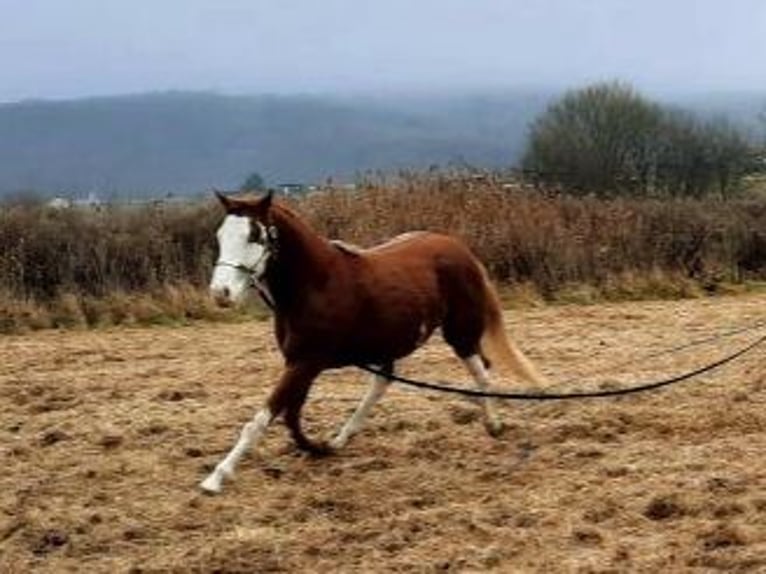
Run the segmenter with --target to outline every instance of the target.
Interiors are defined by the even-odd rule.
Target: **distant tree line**
[[[265,188],[265,181],[263,177],[257,172],[253,172],[248,175],[241,185],[240,187],[240,191],[257,191],[261,190]]]
[[[618,83],[602,83],[566,93],[532,123],[526,152],[521,167],[533,179],[577,195],[595,194],[600,197],[619,195],[663,197],[700,197],[714,194],[723,198],[731,197],[740,189],[743,176],[759,169],[763,160],[740,131],[725,119],[703,119],[681,110],[664,107],[645,98],[629,86]]]

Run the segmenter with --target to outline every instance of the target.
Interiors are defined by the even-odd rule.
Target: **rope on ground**
[[[386,372],[368,365],[357,364],[357,368],[402,384],[422,389],[477,398],[493,398],[506,400],[527,401],[550,401],[584,399],[605,398],[642,393],[676,384],[699,376],[729,363],[750,352],[766,341],[765,334],[752,343],[724,357],[693,370],[664,379],[617,389],[608,389],[589,391],[574,391],[565,393],[485,391],[457,386],[448,383],[423,381]],[[766,321],[755,325],[737,332],[751,331],[766,325]]]

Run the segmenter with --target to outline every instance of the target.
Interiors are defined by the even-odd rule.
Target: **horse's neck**
[[[268,277],[269,288],[278,306],[292,306],[296,301],[304,298],[308,291],[320,288],[326,283],[330,270],[337,255],[329,242],[318,234],[305,222],[294,213],[280,210],[275,216],[278,233],[278,249],[271,272]]]

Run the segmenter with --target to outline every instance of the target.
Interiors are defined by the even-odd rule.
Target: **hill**
[[[348,179],[365,170],[423,169],[430,165],[463,162],[488,168],[509,165],[520,155],[528,122],[545,106],[546,96],[538,94],[428,98],[336,98],[313,96],[229,96],[193,93],[167,93],[58,102],[33,101],[0,106],[0,196],[32,190],[42,194],[84,195],[94,190],[107,195],[135,196],[199,192],[214,186],[228,188],[239,185],[247,175],[257,170],[270,185],[282,182],[320,182],[327,178]]]
[[[357,97],[306,96],[227,96],[209,93],[176,92],[63,101],[31,101],[0,105],[0,197],[31,191],[46,196],[57,194],[82,197],[94,191],[100,196],[141,197],[201,193],[213,187],[237,187],[251,172],[259,172],[268,184],[321,182],[328,178],[351,180],[360,172],[372,170],[425,169],[432,165],[467,164],[488,169],[513,165],[523,152],[529,122],[543,110],[555,92],[520,90],[485,94]],[[726,114],[755,131],[763,127],[756,119],[766,100],[762,95],[719,95],[676,98],[678,105],[703,113]]]

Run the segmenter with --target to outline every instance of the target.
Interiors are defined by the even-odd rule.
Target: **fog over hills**
[[[32,101],[0,105],[0,196],[30,191],[46,196],[56,195],[81,196],[93,191],[104,197],[142,197],[205,192],[212,187],[234,188],[253,172],[259,172],[268,184],[321,182],[330,177],[343,181],[353,180],[360,172],[371,170],[425,169],[432,165],[459,163],[488,168],[513,166],[523,152],[529,123],[556,96],[550,92],[532,90],[478,95],[346,97],[316,96],[235,96],[180,92],[61,101]],[[764,110],[764,95],[741,95],[736,98],[681,98],[676,103],[700,111],[731,115],[738,122],[756,129],[758,113]]]

